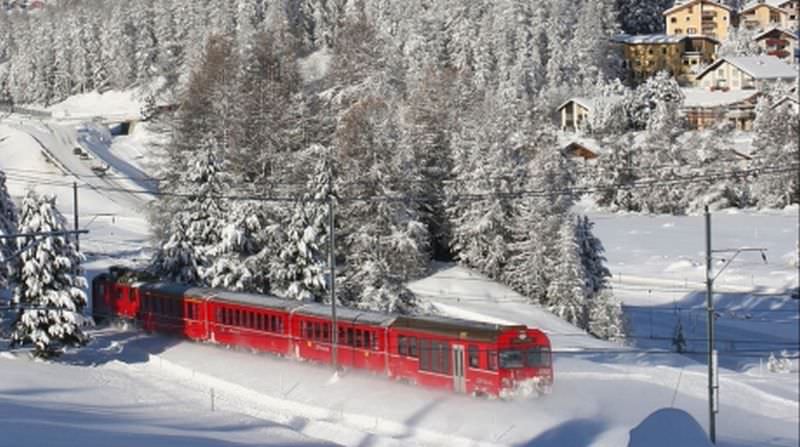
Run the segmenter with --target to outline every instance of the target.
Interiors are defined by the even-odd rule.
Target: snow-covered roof
[[[706,108],[730,105],[738,103],[760,94],[758,91],[750,90],[711,91],[700,88],[681,88],[684,98],[684,102],[683,107],[688,108],[702,107]]]
[[[628,35],[630,34],[620,34],[612,37],[613,42],[628,44],[673,44],[678,43],[689,37],[687,36],[681,36],[662,34]]]
[[[679,10],[699,3],[712,4],[733,13],[733,8],[714,0],[677,0],[674,6],[664,11],[662,15],[667,15]]]
[[[572,97],[563,103],[559,106],[558,106],[556,110],[560,110],[567,106],[569,103],[573,102],[585,108],[590,111],[592,110],[593,106],[593,99],[581,97]]]
[[[775,109],[780,107],[788,103],[790,104],[793,103],[796,108],[800,103],[800,99],[799,99],[795,96],[789,95],[785,95],[779,99],[772,107],[772,109]]]
[[[781,9],[780,6],[786,3],[790,0],[752,0],[743,5],[741,12],[742,14],[750,10],[760,6],[766,6],[770,8],[777,9]]]
[[[558,144],[564,151],[575,145],[580,146],[588,150],[597,155],[600,155],[607,152],[605,145],[593,138],[587,137],[580,137],[573,134],[564,134],[559,136]]]
[[[224,301],[235,304],[242,304],[260,307],[264,307],[273,309],[290,310],[302,306],[303,302],[281,298],[275,296],[234,292],[218,289],[210,289],[207,296],[212,297],[216,300]]]
[[[561,110],[570,103],[573,102],[583,107],[591,112],[594,107],[596,98],[578,97],[572,97],[560,105],[556,110]],[[609,96],[602,98],[612,103],[616,103],[622,100],[622,96]]]
[[[710,65],[697,76],[698,80],[721,65],[726,62],[738,68],[755,79],[795,79],[797,75],[797,70],[780,59],[772,56],[762,56],[723,57]]]
[[[516,329],[524,329],[525,325],[507,325],[490,323],[439,316],[398,316],[392,325],[393,328],[401,328],[430,333],[447,335],[467,333],[471,339],[494,340],[501,332]]]
[[[760,33],[755,36],[754,39],[758,40],[762,38],[775,31],[777,31],[795,40],[798,40],[798,36],[796,32],[780,27],[772,27]]]

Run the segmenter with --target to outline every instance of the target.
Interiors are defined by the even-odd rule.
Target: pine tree
[[[80,264],[83,257],[76,249],[71,237],[61,235],[28,237],[17,240],[17,248],[23,251],[18,265],[14,270],[10,280],[15,284],[13,302],[21,310],[14,324],[11,341],[16,344],[33,344],[35,355],[45,357],[56,355],[66,347],[84,344],[89,339],[82,331],[84,320],[82,312],[88,302],[84,290],[87,286]],[[41,196],[30,190],[23,201],[20,216],[19,233],[30,233],[64,231],[67,226],[66,221],[55,207],[55,198],[51,196]]]
[[[580,257],[580,248],[575,241],[575,222],[571,216],[564,220],[558,234],[556,254],[558,260],[554,266],[552,281],[547,290],[547,308],[556,315],[580,328],[587,329],[590,318],[586,297],[587,285],[585,281],[586,276]]]
[[[756,110],[757,116],[754,126],[753,152],[754,158],[754,164],[757,169],[765,170],[795,165],[800,157],[800,148],[797,143],[800,138],[800,117],[786,106],[776,109],[771,109],[768,99],[764,98],[759,101]],[[786,173],[757,175],[753,182],[752,193],[759,206],[765,208],[782,208],[795,203],[800,203],[800,181],[795,171]],[[787,119],[774,119],[775,115],[785,117]]]
[[[278,285],[289,299],[323,301],[327,287],[325,283],[324,268],[327,263],[325,257],[329,218],[328,203],[333,193],[331,189],[331,155],[329,150],[320,146],[314,146],[307,151],[307,156],[317,158],[313,175],[307,184],[307,189],[314,193],[307,193],[301,202],[296,205],[291,221],[286,229],[285,244],[281,250],[272,274]]]
[[[601,339],[613,341],[621,341],[625,339],[630,332],[630,324],[623,312],[621,303],[616,300],[607,288],[587,301],[588,326],[587,331],[594,336]]]
[[[212,137],[207,139],[194,153],[187,154],[186,171],[181,172],[177,180],[164,186],[175,195],[170,210],[173,214],[166,229],[166,233],[153,260],[151,269],[159,276],[186,282],[192,282],[198,280],[202,283],[213,282],[209,275],[212,259],[219,253],[222,237],[221,233],[228,211],[228,204],[224,197],[230,190],[229,173],[219,146]]]
[[[6,177],[4,172],[0,171],[0,235],[6,235],[15,234],[17,229],[17,209],[8,192],[6,185]],[[9,258],[16,250],[13,240],[3,239],[0,243],[0,288],[5,287],[7,282],[7,276],[13,264],[9,264]]]
[[[580,257],[586,277],[587,290],[590,296],[595,295],[608,286],[608,279],[612,276],[609,270],[605,265],[606,259],[603,254],[605,251],[601,241],[593,234],[592,229],[594,225],[587,216],[578,216],[576,224],[576,240],[578,244],[580,252]]]

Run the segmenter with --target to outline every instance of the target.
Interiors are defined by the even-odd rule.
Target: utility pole
[[[330,290],[332,324],[331,328],[332,352],[332,362],[334,371],[338,371],[338,360],[337,356],[338,344],[338,333],[336,309],[335,280],[335,217],[334,215],[335,209],[333,189],[333,177],[334,173],[332,155],[329,161],[328,197],[329,213],[329,246]]]
[[[720,275],[733,261],[741,252],[760,252],[763,262],[767,262],[766,254],[767,249],[751,247],[713,250],[711,242],[711,216],[707,204],[705,210],[706,254],[706,286],[708,319],[707,323],[708,351],[708,394],[709,416],[709,437],[712,444],[716,444],[716,415],[719,411],[718,354],[715,348],[714,338],[715,334],[715,314],[713,302],[713,283]],[[731,257],[723,260],[724,264],[715,275],[712,275],[712,257],[713,253],[734,253]]]
[[[74,230],[77,232],[79,229],[79,225],[78,202],[78,186],[76,180],[73,184],[74,213]],[[79,233],[75,233],[76,247],[77,251],[80,251]]]
[[[716,411],[716,392],[714,376],[715,370],[713,361],[715,352],[714,333],[713,281],[711,273],[712,265],[711,232],[711,218],[708,206],[706,204],[705,210],[706,246],[706,282],[707,306],[708,318],[707,322],[708,356],[708,394],[709,416],[709,436],[712,443],[716,445],[716,423],[715,419]]]

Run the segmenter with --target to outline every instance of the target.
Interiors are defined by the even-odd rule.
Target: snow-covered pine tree
[[[620,23],[623,31],[628,34],[652,34],[663,33],[665,28],[664,21],[663,12],[674,5],[675,0],[617,0],[617,9]]]
[[[13,302],[20,309],[12,334],[12,342],[16,344],[32,344],[35,355],[45,357],[56,355],[68,346],[78,346],[89,340],[82,330],[84,319],[82,312],[87,303],[85,289],[87,285],[80,266],[83,257],[78,251],[71,237],[60,235],[21,238],[17,240],[17,249],[23,251],[10,279],[15,286]],[[57,210],[54,196],[40,196],[33,191],[29,191],[23,201],[20,214],[18,232],[25,233],[64,231],[67,226],[65,218]]]
[[[568,218],[574,220],[569,211],[574,202],[574,197],[571,189],[575,184],[574,167],[571,160],[562,153],[552,132],[544,132],[536,138],[531,138],[533,156],[527,163],[524,177],[525,181],[520,188],[529,194],[516,200],[510,216],[509,226],[511,234],[511,240],[503,276],[506,283],[533,302],[546,306],[550,304],[549,286],[555,280],[557,264],[562,262],[557,246],[563,221]],[[571,221],[570,226],[574,229],[575,223]],[[579,265],[581,258],[576,258]]]
[[[4,172],[0,170],[0,235],[6,235],[15,234],[17,229],[17,209],[8,192],[6,185],[6,176]],[[6,287],[7,281],[7,277],[10,271],[11,265],[8,264],[9,258],[15,250],[15,244],[13,240],[4,239],[0,241],[0,288]]]
[[[744,27],[731,28],[727,38],[722,41],[717,52],[718,58],[727,57],[756,56],[762,54],[763,51],[756,38],[758,31],[748,29]]]
[[[207,137],[195,152],[187,154],[186,170],[180,173],[178,179],[167,186],[173,197],[170,209],[173,214],[168,221],[166,231],[153,260],[151,268],[156,275],[178,281],[209,283],[213,280],[208,276],[213,258],[219,253],[222,238],[221,234],[229,209],[229,203],[225,197],[231,190],[229,173],[224,159],[224,155],[213,137]]]
[[[797,175],[796,169],[782,173],[768,173],[768,171],[785,167],[796,166],[800,157],[800,148],[797,143],[800,138],[800,116],[785,105],[778,108],[771,108],[768,99],[762,97],[757,105],[756,111],[758,115],[754,124],[754,134],[753,147],[754,165],[763,172],[753,180],[753,197],[761,208],[782,208],[791,204],[800,203],[800,180]],[[778,115],[783,119],[774,119]]]
[[[615,299],[609,289],[605,289],[591,299],[587,303],[588,313],[588,324],[587,331],[594,336],[601,339],[615,341],[621,341],[625,339],[630,332],[630,324],[623,312],[621,303]]]
[[[606,259],[603,254],[605,250],[601,241],[594,235],[592,230],[594,223],[589,220],[588,216],[577,216],[576,227],[576,240],[578,244],[580,252],[580,257],[586,277],[586,285],[589,296],[593,296],[597,294],[608,286],[608,280],[611,276],[609,269],[605,266]]]
[[[331,184],[331,151],[321,146],[313,145],[305,154],[310,158],[315,159],[315,169],[306,186],[308,192],[295,207],[291,221],[285,230],[285,242],[272,269],[272,275],[276,284],[289,299],[324,301],[326,288],[324,270],[327,263],[326,257],[328,237],[329,201],[332,195]]]
[[[575,238],[576,230],[574,217],[570,215],[564,219],[558,232],[557,245],[555,255],[552,279],[547,289],[547,309],[559,317],[583,329],[588,329],[588,323],[590,318],[587,298],[587,290],[586,277],[580,257],[580,249]]]

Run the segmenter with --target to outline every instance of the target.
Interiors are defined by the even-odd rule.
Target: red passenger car
[[[518,391],[524,393],[548,391],[554,381],[549,340],[541,331],[523,326],[490,324],[449,318],[394,315],[340,308],[337,313],[336,332],[338,336],[337,357],[339,366],[349,369],[360,369],[416,384],[478,395],[510,395]],[[135,320],[146,330],[179,335],[194,340],[205,340],[226,345],[239,346],[326,364],[333,361],[333,327],[330,308],[319,304],[286,300],[272,296],[241,293],[162,282],[139,281],[136,274],[113,268],[109,273],[97,276],[92,283],[93,311],[96,318],[122,318]]]

